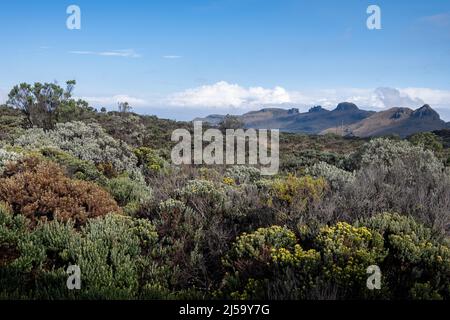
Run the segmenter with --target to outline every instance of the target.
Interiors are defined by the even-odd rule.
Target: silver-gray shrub
[[[403,161],[406,165],[410,164],[411,158],[419,160],[427,171],[431,170],[440,172],[443,168],[441,161],[439,161],[431,150],[425,150],[421,145],[414,145],[406,140],[400,140],[398,141],[384,138],[372,139],[362,148],[360,164],[361,167],[373,165],[383,166],[389,166],[393,165],[395,161]]]
[[[375,139],[367,144],[360,156],[360,169],[356,171],[354,180],[347,183],[337,192],[331,195],[328,201],[334,204],[333,209],[336,217],[351,220],[363,217],[368,217],[386,211],[393,211],[412,216],[417,220],[431,227],[439,233],[450,233],[450,176],[440,160],[430,151],[419,146],[415,146],[406,141],[394,141],[386,139]]]
[[[260,170],[254,167],[246,166],[232,166],[226,170],[225,176],[233,179],[237,184],[253,183],[260,179],[261,175]]]
[[[38,128],[34,128],[27,130],[25,134],[15,140],[14,144],[22,147],[26,149],[39,149],[43,147],[53,147],[61,149],[82,160],[91,161],[96,164],[109,163],[119,172],[132,170],[137,164],[137,159],[132,150],[126,143],[116,140],[105,132],[100,125],[94,123],[86,124],[82,122],[71,122],[67,123],[59,123],[54,130],[48,131]]]
[[[317,177],[321,177],[325,178],[331,187],[335,190],[340,189],[348,183],[352,183],[355,179],[355,173],[353,172],[346,171],[337,167],[324,162],[320,162],[306,169],[306,173],[312,176]]]
[[[2,174],[5,167],[7,163],[16,161],[20,159],[21,155],[15,152],[8,151],[2,148],[0,148],[0,174]]]

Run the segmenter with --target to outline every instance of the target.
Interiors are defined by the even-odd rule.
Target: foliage
[[[5,143],[9,143],[13,139],[18,136],[19,136],[23,133],[24,129],[23,130],[25,120],[20,111],[0,105],[0,146]]]
[[[372,166],[391,166],[398,161],[408,167],[410,161],[418,163],[431,173],[438,171],[442,169],[442,164],[436,158],[432,152],[428,150],[424,150],[420,145],[416,146],[404,140],[397,141],[384,138],[380,138],[372,140],[366,144],[355,154],[354,158],[360,158],[359,167]]]
[[[313,201],[320,198],[323,194],[327,185],[323,178],[315,179],[309,176],[301,177],[297,177],[293,175],[289,175],[284,179],[277,179],[272,182],[270,189],[270,193],[272,197],[270,200],[272,202],[277,201],[283,204],[288,205],[297,204],[299,201],[305,204],[310,201]]]
[[[326,294],[332,294],[323,292],[324,288],[338,288],[341,297],[361,296],[368,292],[365,286],[366,267],[383,258],[383,240],[379,234],[373,234],[365,228],[355,228],[347,224],[339,224],[334,227],[324,228],[314,242],[314,248],[307,250],[298,241],[294,233],[288,229],[276,226],[264,229],[260,229],[251,234],[245,234],[238,238],[224,261],[229,270],[224,279],[223,286],[218,294],[226,297],[240,299],[306,299],[316,297],[326,298]]]
[[[387,283],[390,289],[390,297],[397,299],[405,298],[414,299],[448,299],[450,295],[450,247],[437,238],[431,230],[418,223],[411,218],[395,214],[384,213],[359,223],[381,233],[385,241],[385,246],[389,253],[388,257],[380,265]]]
[[[248,166],[233,166],[229,168],[228,168],[226,172],[225,173],[225,177],[231,179],[236,183],[240,184],[244,184],[248,183],[250,184],[254,183],[258,180],[259,180],[261,176],[260,171],[256,168]]]
[[[367,275],[366,270],[368,266],[377,265],[384,259],[387,253],[384,247],[383,237],[375,230],[370,230],[365,227],[356,227],[344,222],[339,222],[335,226],[323,228],[314,243],[314,245],[322,254],[324,274],[325,280],[342,290],[341,295],[353,297],[364,297],[368,293],[366,285]]]
[[[38,158],[25,158],[16,163],[9,164],[0,178],[0,200],[5,202],[12,207],[14,213],[24,215],[35,224],[39,221],[53,220],[64,221],[73,220],[77,226],[85,224],[88,218],[102,216],[112,212],[120,212],[120,209],[108,193],[96,185],[89,182],[68,179],[64,174],[60,167],[50,162],[43,161]]]
[[[152,196],[152,192],[150,188],[146,185],[144,181],[131,180],[128,176],[123,176],[121,177],[113,178],[108,181],[106,188],[113,197],[121,207],[123,207],[124,211],[129,214],[132,215],[139,210],[140,205],[149,201]]]
[[[118,104],[118,108],[119,112],[126,113],[131,112],[132,108],[129,104],[128,102],[119,102]]]
[[[206,218],[210,215],[209,213],[213,214],[219,210],[223,208],[225,200],[225,195],[224,190],[215,186],[212,182],[205,180],[191,180],[181,189],[177,190],[177,194],[180,199],[188,205],[194,209],[201,215]]]
[[[32,85],[25,83],[15,86],[10,92],[7,104],[21,111],[26,119],[28,127],[38,127],[47,130],[52,129],[58,121],[62,123],[67,115],[72,116],[76,113],[82,110],[90,110],[86,102],[79,100],[77,101],[71,98],[76,81],[67,81],[65,90],[55,83],[36,83]]]
[[[356,171],[354,180],[343,187],[340,191],[329,196],[328,201],[334,204],[334,216],[343,215],[347,219],[353,220],[365,216],[371,216],[384,211],[393,211],[408,214],[443,234],[450,227],[450,195],[448,191],[450,187],[450,176],[440,161],[428,150],[424,150],[419,146],[415,146],[406,141],[394,141],[386,139],[375,139],[362,148],[354,157],[360,159],[360,169]]]
[[[436,135],[434,133],[428,132],[422,132],[413,135],[408,138],[408,139],[412,144],[421,146],[427,150],[430,150],[436,153],[439,153],[443,151],[443,145],[440,138]]]
[[[294,228],[298,224],[307,222],[314,223],[317,217],[316,212],[317,206],[321,206],[322,200],[328,189],[328,183],[321,177],[316,179],[310,176],[298,177],[291,174],[283,178],[278,178],[259,185],[266,191],[265,202],[268,206],[276,211],[276,223]]]
[[[26,114],[18,109],[0,107],[0,299],[305,299],[450,299],[450,209],[450,172],[443,163],[450,157],[450,136],[446,130],[414,135],[405,140],[398,138],[359,139],[328,134],[318,136],[280,133],[280,173],[273,177],[262,177],[256,168],[249,166],[173,166],[169,164],[172,143],[169,136],[174,129],[183,128],[192,132],[192,123],[183,123],[127,112],[97,112],[85,102],[72,99],[73,81],[66,90],[45,84],[40,86],[45,102],[30,103],[36,128],[32,128]],[[82,274],[82,290],[69,291],[66,287],[68,265],[80,265]],[[367,290],[367,268],[370,264],[379,266],[382,272],[381,290]],[[19,86],[15,98],[19,99],[35,94]],[[53,109],[40,113],[45,103]],[[221,128],[238,127],[231,121]]]
[[[143,167],[147,172],[152,173],[156,173],[160,171],[168,165],[163,158],[159,156],[157,152],[151,148],[145,147],[141,147],[134,150],[134,153],[138,160],[138,165]]]
[[[315,177],[323,177],[329,184],[333,189],[341,189],[345,185],[353,182],[355,178],[355,174],[336,167],[327,163],[323,162],[319,162],[314,165],[306,170],[307,173]]]
[[[15,141],[15,145],[30,149],[39,149],[43,147],[52,147],[61,149],[82,160],[89,161],[104,168],[111,166],[113,171],[122,172],[126,170],[131,170],[136,167],[137,160],[132,151],[125,143],[116,140],[104,132],[104,130],[97,124],[86,124],[82,122],[68,122],[70,123],[57,124],[55,130],[46,132],[39,128],[30,129],[22,136]]]
[[[333,226],[323,228],[320,232],[309,244],[299,242],[294,233],[288,229],[277,226],[258,230],[238,237],[223,262],[227,270],[220,290],[216,292],[217,297],[240,299],[258,299],[363,298],[387,298],[434,299],[449,298],[449,270],[450,266],[449,247],[430,237],[432,232],[410,219],[394,214],[383,214],[356,226],[340,222]],[[376,264],[382,271],[381,290],[369,291],[366,286],[367,268]]]
[[[164,288],[157,281],[161,275],[155,261],[158,254],[156,248],[157,234],[152,224],[147,221],[112,215],[92,220],[78,232],[73,229],[72,225],[55,221],[45,224],[39,223],[33,231],[26,231],[26,221],[17,216],[13,216],[4,211],[0,211],[0,245],[12,248],[15,255],[9,257],[9,265],[0,264],[0,282],[2,283],[0,296],[8,298],[21,298],[25,296],[35,299],[120,299],[145,298],[151,287],[160,287],[159,293],[151,292],[152,296],[164,294]],[[66,285],[67,276],[65,272],[69,265],[79,266],[81,271],[81,290],[67,290]],[[16,282],[10,282],[13,276]]]
[[[69,153],[60,150],[60,149],[49,147],[44,147],[39,150],[40,154],[41,154],[46,158],[58,164],[63,167],[66,174],[70,177],[75,179],[95,182],[101,186],[106,186],[108,180],[104,174],[91,162],[85,160],[81,160],[78,158],[73,156]]]
[[[5,167],[8,163],[16,161],[20,158],[20,155],[17,153],[8,151],[4,149],[0,148],[0,176],[5,168]]]

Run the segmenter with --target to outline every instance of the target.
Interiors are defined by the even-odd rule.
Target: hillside
[[[192,130],[192,123],[178,122],[127,112],[101,112],[70,100],[61,102],[55,112],[41,111],[31,120],[50,119],[55,121],[50,129],[30,125],[27,114],[16,109],[0,107],[0,275],[0,296],[6,299],[89,299],[106,296],[115,299],[263,299],[274,292],[266,286],[247,293],[248,283],[266,283],[274,288],[289,282],[294,286],[292,291],[276,290],[275,299],[358,299],[367,282],[347,282],[358,274],[366,275],[367,265],[382,265],[384,270],[395,270],[386,274],[387,289],[370,298],[393,299],[423,298],[415,289],[424,283],[438,296],[448,300],[449,271],[448,237],[450,233],[449,200],[450,177],[444,165],[450,165],[448,145],[449,133],[445,130],[415,135],[407,139],[370,139],[329,134],[315,135],[282,132],[280,136],[280,170],[274,177],[262,176],[257,167],[241,165],[175,165],[171,160],[171,132],[178,127]],[[353,119],[366,114],[351,104],[341,104],[332,112],[317,107],[302,115],[296,110],[268,109],[247,114],[246,119],[256,125],[274,118],[305,118],[309,121]],[[66,271],[69,265],[84,269],[82,286],[76,295],[60,288],[67,283]],[[404,113],[422,121],[436,117],[426,108]],[[430,254],[413,253],[403,256],[404,248],[416,248],[425,242]],[[423,275],[419,280],[413,277],[416,271]],[[23,269],[24,263],[33,263],[32,267]],[[328,295],[336,287],[338,294]],[[399,281],[399,272],[406,274]],[[302,283],[308,277],[315,280]]]
[[[334,133],[342,135],[346,135],[363,137],[393,135],[394,134],[402,137],[406,137],[418,132],[424,132],[444,129],[448,125],[440,118],[439,114],[428,105],[425,105],[415,111],[408,108],[394,108],[376,113],[369,117],[351,125],[331,128],[321,132],[324,133]]]
[[[244,123],[246,128],[265,129],[279,129],[285,132],[298,133],[317,134],[328,128],[343,124],[353,124],[372,115],[373,111],[360,110],[355,104],[345,102],[339,104],[334,110],[330,111],[318,106],[311,108],[308,112],[300,113],[298,109],[288,109],[270,108],[249,112],[237,117]],[[213,125],[218,124],[223,118],[223,116],[217,115],[212,115],[207,117],[194,119],[203,121]]]
[[[440,119],[440,115],[427,104],[415,111],[408,108],[395,108],[378,112],[362,110],[352,103],[344,102],[339,104],[334,110],[327,110],[318,105],[301,114],[298,109],[282,109],[272,108],[249,112],[237,117],[243,122],[246,128],[264,129],[279,129],[284,132],[314,134],[321,134],[332,133],[347,136],[368,137],[372,136],[395,135],[405,137],[415,133],[438,130],[449,128],[449,124]],[[207,117],[195,119],[217,126],[225,117],[221,115],[212,115]]]

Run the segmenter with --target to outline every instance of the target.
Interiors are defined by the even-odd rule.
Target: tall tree
[[[83,105],[82,100],[76,101],[71,98],[76,81],[72,80],[66,83],[66,88],[64,89],[55,83],[36,83],[32,85],[26,83],[22,83],[16,86],[10,91],[7,104],[12,107],[21,110],[25,117],[29,127],[40,127],[48,130],[53,128],[62,110],[62,106],[66,106],[75,104],[76,106]]]
[[[129,104],[128,102],[119,102],[118,104],[118,108],[119,112],[123,113],[127,113],[131,111],[132,109],[132,108]]]

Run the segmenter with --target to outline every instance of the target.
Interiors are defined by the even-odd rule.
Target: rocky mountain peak
[[[425,104],[425,105],[418,109],[413,112],[412,116],[416,118],[425,118],[436,119],[440,119],[440,117],[438,113],[427,104]]]
[[[345,102],[344,102],[343,103],[339,103],[335,110],[333,111],[356,111],[360,109],[353,103]]]

